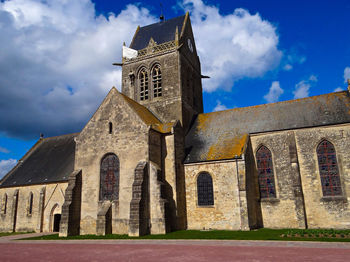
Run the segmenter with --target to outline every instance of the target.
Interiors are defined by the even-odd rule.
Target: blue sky
[[[51,136],[80,131],[112,86],[120,87],[120,70],[110,65],[121,60],[121,46],[124,41],[129,44],[137,26],[157,22],[160,12],[160,1],[149,1],[135,2],[123,0],[115,1],[92,1],[88,0],[62,1],[11,0],[0,2],[0,98],[0,178],[12,167],[38,139],[40,133]],[[212,78],[203,80],[205,112],[287,100],[322,94],[346,89],[345,79],[350,77],[350,39],[349,28],[350,0],[327,1],[323,0],[295,1],[255,0],[215,1],[189,0],[162,1],[164,14],[167,19],[190,12],[197,47],[202,65],[202,73]]]

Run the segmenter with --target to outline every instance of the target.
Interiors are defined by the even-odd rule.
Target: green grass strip
[[[258,230],[246,231],[236,231],[214,230],[209,231],[189,230],[183,230],[161,235],[148,235],[140,237],[130,237],[127,235],[121,235],[111,234],[103,236],[91,235],[84,235],[64,237],[60,237],[56,234],[30,238],[26,238],[26,240],[72,240],[105,239],[167,239],[184,239],[193,240],[197,239],[212,240],[267,240],[290,241],[312,241],[335,242],[350,242],[350,230],[335,230],[329,229],[325,230],[313,229],[302,230],[294,229],[269,229],[263,228]]]

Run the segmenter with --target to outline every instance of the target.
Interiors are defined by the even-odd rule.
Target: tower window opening
[[[140,99],[141,101],[148,100],[149,95],[148,82],[148,75],[145,69],[144,68],[140,71],[139,75],[140,91]]]
[[[111,122],[109,122],[109,134],[112,134],[113,128],[113,126]]]
[[[159,65],[155,65],[152,71],[152,77],[153,91],[154,97],[161,97],[162,95],[162,79],[160,67]]]

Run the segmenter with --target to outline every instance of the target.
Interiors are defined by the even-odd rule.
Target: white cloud
[[[337,92],[342,91],[344,90],[340,87],[337,87],[336,90],[335,88],[333,92]]]
[[[35,0],[10,0],[0,2],[0,131],[7,135],[19,137],[33,137],[43,133],[48,136],[80,131],[112,86],[117,86],[120,90],[121,78],[121,68],[112,66],[112,62],[120,62],[122,45],[124,41],[129,44],[138,25],[147,25],[159,20],[148,11],[139,4],[126,6],[119,14],[110,13],[107,17],[101,15],[96,16],[94,5],[90,0],[60,1],[50,0],[45,1]],[[198,51],[201,61],[203,73],[212,77],[204,82],[204,90],[213,91],[219,88],[230,89],[235,81],[245,77],[259,77],[279,65],[282,53],[278,48],[278,36],[275,28],[270,22],[263,20],[259,14],[250,14],[247,10],[237,9],[229,15],[221,15],[218,8],[204,4],[201,0],[185,0],[182,5],[184,9],[191,11],[191,18]]]
[[[291,64],[287,64],[282,68],[286,71],[289,71],[293,69],[293,66]]]
[[[349,78],[350,80],[350,67],[346,67],[344,71],[344,82],[346,83]]]
[[[280,86],[280,85],[279,81],[273,81],[268,93],[264,96],[264,99],[269,103],[277,102],[278,101],[280,96],[284,93],[284,91]]]
[[[296,84],[295,89],[293,92],[294,96],[294,99],[302,98],[310,96],[309,95],[309,90],[312,85],[318,81],[317,76],[313,75],[311,75],[307,80],[303,80]]]
[[[239,8],[232,13],[227,15],[221,15],[217,7],[204,4],[202,0],[185,0],[182,5],[185,10],[189,10],[191,14],[191,21],[196,41],[196,45],[201,61],[203,74],[210,76],[212,78],[203,81],[203,87],[205,91],[210,92],[219,88],[230,89],[234,82],[245,77],[259,77],[278,66],[282,53],[278,48],[279,39],[275,27],[269,22],[265,20],[258,14],[250,14],[247,10]]]
[[[214,109],[213,108],[213,112],[227,110],[228,108],[224,105],[220,102],[222,101],[217,100],[217,103]]]
[[[10,152],[9,150],[5,148],[0,146],[0,153],[6,153],[6,154]]]
[[[41,132],[47,135],[53,135],[79,131],[113,85],[120,89],[121,77],[121,68],[112,66],[112,62],[121,62],[121,51],[123,42],[130,43],[137,26],[154,23],[157,19],[151,15],[147,9],[134,5],[129,5],[117,15],[110,13],[108,17],[96,16],[93,2],[89,0],[61,1],[15,0],[0,2],[0,111],[0,130],[11,136],[24,137],[38,136]]]
[[[17,161],[18,160],[13,159],[10,159],[6,160],[0,160],[0,180],[5,175],[16,165]]]

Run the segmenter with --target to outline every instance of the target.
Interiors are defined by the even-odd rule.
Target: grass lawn
[[[213,230],[209,231],[187,230],[177,231],[162,235],[148,235],[140,237],[130,237],[127,235],[118,235],[112,234],[104,236],[90,235],[86,235],[63,237],[58,237],[58,234],[31,238],[26,238],[33,240],[63,240],[67,239],[72,240],[76,239],[80,240],[87,239],[184,239],[229,240],[269,240],[292,241],[315,241],[338,242],[350,242],[350,230],[314,229],[301,230],[299,229],[269,229],[263,228],[258,230],[246,231],[235,231]]]
[[[31,232],[0,232],[0,237],[12,235],[24,234],[29,233],[33,233]]]

